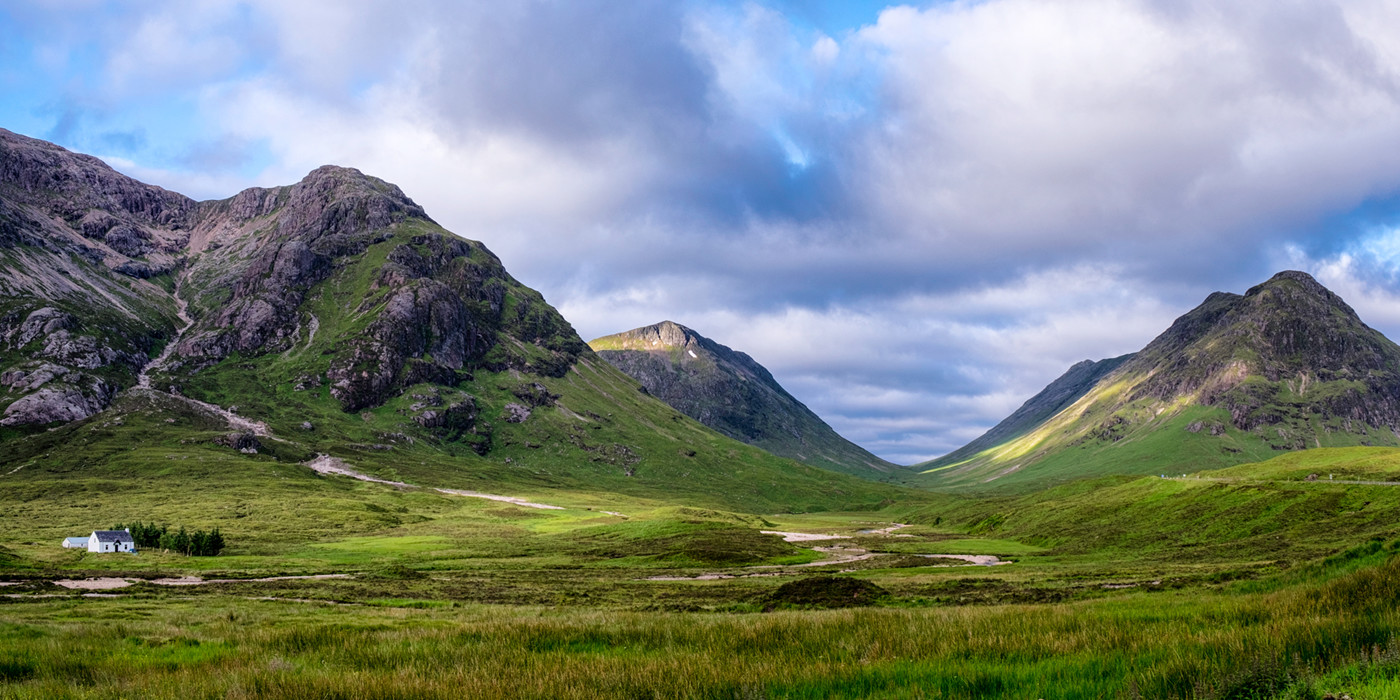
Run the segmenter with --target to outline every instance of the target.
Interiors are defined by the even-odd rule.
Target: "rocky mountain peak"
[[[1264,309],[1271,312],[1287,310],[1299,313],[1326,314],[1336,309],[1349,318],[1359,320],[1354,310],[1337,295],[1318,282],[1309,274],[1299,271],[1284,271],[1275,275],[1267,281],[1251,288],[1244,295],[1246,299],[1255,299],[1259,302],[1268,302],[1269,308]]]
[[[1400,414],[1395,397],[1400,396],[1400,349],[1378,332],[1365,325],[1350,306],[1308,274],[1298,271],[1283,271],[1239,296],[1217,293],[1180,319],[1125,367],[1125,371],[1146,377],[1130,397],[1168,399],[1185,396],[1200,404],[1228,406],[1235,426],[1249,430],[1263,422],[1276,422],[1305,406],[1319,416],[1342,416],[1385,427],[1400,426]],[[1278,398],[1292,392],[1297,396]]]
[[[814,413],[784,389],[768,370],[748,355],[710,339],[685,326],[669,320],[593,340],[588,344],[606,361],[640,382],[648,393],[722,434],[778,454],[821,467],[858,475],[887,474],[896,467],[841,437]]]
[[[13,204],[38,205],[43,213],[59,218],[90,236],[104,234],[112,228],[123,223],[140,227],[185,227],[191,223],[197,207],[193,199],[126,177],[95,157],[71,152],[57,145],[0,129],[0,185]]]
[[[1060,479],[1069,474],[1130,472],[1153,473],[1152,469],[1195,469],[1239,463],[1274,451],[1323,446],[1394,444],[1400,440],[1400,348],[1363,322],[1351,307],[1307,273],[1286,270],[1240,294],[1214,292],[1130,359],[1101,377],[1051,415],[1026,412],[1039,404],[1058,405],[1036,396],[1020,412],[1034,420],[1015,421],[1015,414],[1004,423],[1019,430],[997,429],[937,463],[949,470],[934,479],[970,483],[1028,481]],[[1142,451],[1144,444],[1174,444],[1189,444],[1179,465],[1170,456]],[[1063,377],[1041,394],[1051,397]]]
[[[645,351],[693,348],[703,346],[705,339],[693,330],[672,321],[666,321],[601,338],[591,342],[595,349],[620,350],[640,350]]]
[[[6,426],[78,419],[106,407],[114,395],[132,386],[159,346],[165,344],[159,382],[195,387],[204,372],[236,354],[247,365],[300,358],[297,373],[324,386],[346,412],[379,406],[415,384],[459,385],[479,369],[557,377],[565,373],[586,347],[566,321],[535,292],[519,284],[484,246],[448,234],[397,186],[348,167],[322,166],[291,186],[248,189],[228,199],[201,202],[128,178],[98,159],[0,129],[0,292],[0,405]]]

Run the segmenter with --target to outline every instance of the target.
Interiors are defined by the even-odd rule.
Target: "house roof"
[[[90,538],[88,537],[65,537],[65,543],[72,544],[81,544],[86,545]]]
[[[93,533],[97,538],[99,542],[135,542],[132,536],[127,530],[98,530]]]

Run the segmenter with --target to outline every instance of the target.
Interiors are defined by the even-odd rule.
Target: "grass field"
[[[1184,479],[1111,477],[1011,499],[917,498],[871,510],[772,513],[640,493],[503,482],[508,494],[562,506],[553,511],[317,474],[297,463],[198,445],[152,445],[112,452],[88,465],[29,463],[0,479],[0,581],[0,679],[0,697],[688,698],[1132,698],[1315,698],[1347,691],[1353,698],[1394,697],[1400,685],[1400,487],[1305,480],[1321,469],[1380,483],[1400,476],[1400,450],[1385,448],[1318,450]],[[58,549],[61,537],[150,516],[175,525],[222,528],[230,542],[223,557],[192,558],[152,551],[135,556],[98,555]],[[451,472],[428,464],[379,473],[431,487]],[[129,586],[85,593],[54,582],[98,577],[127,578]],[[933,554],[995,555],[1011,564],[963,567]],[[230,582],[180,587],[157,585],[155,579],[190,575]],[[762,530],[819,534],[833,539],[787,542]],[[334,573],[343,578],[252,580]],[[448,486],[473,487],[481,483],[457,476]],[[853,585],[869,595],[845,600]]]
[[[1373,554],[1362,568],[1346,573],[1316,571],[1317,582],[1270,591],[1222,589],[1142,592],[1055,605],[891,606],[853,610],[704,613],[611,610],[590,606],[485,605],[383,599],[337,605],[251,599],[224,593],[196,597],[139,595],[118,599],[43,598],[5,606],[0,642],[8,652],[0,665],[4,697],[188,697],[519,698],[660,697],[668,698],[1321,697],[1322,692],[1350,690],[1359,698],[1394,687],[1400,668],[1393,640],[1400,618],[1395,606],[1400,567]]]

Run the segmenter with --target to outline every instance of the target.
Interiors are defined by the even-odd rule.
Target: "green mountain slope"
[[[987,537],[1010,538],[1037,544],[1059,555],[1090,555],[1117,562],[1141,559],[1197,565],[1226,561],[1288,564],[1326,556],[1369,542],[1375,545],[1400,535],[1400,450],[1392,447],[1316,448],[1284,454],[1269,460],[1181,477],[1112,477],[1063,485],[1020,497],[964,502],[960,510],[941,510],[948,517],[965,521],[973,531]]]
[[[961,462],[987,449],[1026,434],[1081,397],[1095,386],[1100,379],[1130,359],[1133,355],[1126,355],[1097,361],[1085,360],[1070,367],[1064,374],[1026,402],[1004,420],[968,444],[948,454],[918,466],[925,470]]]
[[[1240,295],[1217,292],[1069,405],[1029,431],[952,462],[944,459],[917,478],[922,484],[939,487],[1030,489],[1087,476],[1192,472],[1265,459],[1281,451],[1327,446],[1395,445],[1400,424],[1400,347],[1365,325],[1343,301],[1303,272],[1284,272]]]
[[[725,435],[782,456],[793,458],[812,465],[868,478],[886,478],[903,470],[845,439],[779,385],[769,371],[746,354],[731,349],[678,324],[668,321],[596,339],[588,343],[601,357],[641,383],[649,393],[678,410]]]
[[[6,214],[0,289],[5,391],[0,472],[8,483],[82,482],[99,491],[109,488],[148,507],[169,483],[212,486],[207,470],[182,471],[193,460],[214,463],[241,488],[317,487],[323,481],[302,464],[318,453],[341,458],[367,474],[426,486],[526,493],[564,489],[606,499],[608,493],[757,512],[872,507],[910,492],[816,469],[725,438],[644,393],[635,382],[598,358],[542,296],[513,279],[486,247],[445,232],[395,186],[352,170],[327,165],[293,186],[248,190],[226,200],[198,203],[123,177],[97,160],[3,131],[0,156],[6,174],[0,204]],[[86,356],[38,355],[58,341],[90,349],[105,365]],[[61,501],[74,497],[59,487],[41,489]],[[83,394],[98,379],[105,388]]]

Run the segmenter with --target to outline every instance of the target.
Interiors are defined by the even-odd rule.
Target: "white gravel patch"
[[[108,590],[122,588],[132,585],[135,581],[133,579],[104,577],[100,578],[73,580],[57,580],[52,583],[58,586],[74,590]]]
[[[798,542],[817,541],[839,539],[850,539],[850,536],[831,534],[825,534],[793,532],[760,530],[761,534],[769,534],[778,535],[788,542]]]

